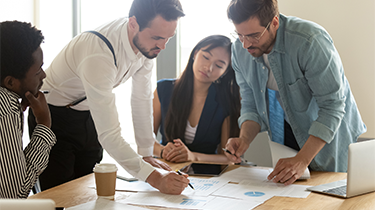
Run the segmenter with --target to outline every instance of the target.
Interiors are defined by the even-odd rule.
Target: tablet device
[[[192,163],[188,165],[179,170],[189,175],[210,176],[219,176],[227,169],[228,165],[229,164],[215,164],[197,163]]]

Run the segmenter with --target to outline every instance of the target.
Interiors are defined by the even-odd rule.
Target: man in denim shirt
[[[347,80],[344,74],[344,70],[338,53],[334,46],[333,41],[325,29],[315,23],[297,18],[284,16],[278,12],[277,0],[232,0],[228,8],[228,17],[234,24],[238,38],[233,45],[232,56],[232,63],[241,92],[242,106],[239,122],[241,129],[240,137],[229,139],[226,148],[235,155],[226,154],[232,161],[239,162],[239,157],[245,152],[256,135],[261,131],[268,131],[271,137],[273,133],[269,123],[274,121],[267,95],[270,90],[276,91],[277,99],[285,113],[285,135],[284,144],[300,151],[295,157],[280,159],[268,179],[288,185],[292,183],[302,175],[305,169],[309,166],[311,170],[322,171],[333,171],[346,172],[348,145],[356,141],[359,136],[366,131],[366,127],[363,123]]]

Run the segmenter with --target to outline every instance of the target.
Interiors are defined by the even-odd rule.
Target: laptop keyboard
[[[347,186],[345,185],[343,186],[341,186],[339,187],[326,190],[322,191],[324,192],[333,194],[345,196],[346,194],[346,190]]]

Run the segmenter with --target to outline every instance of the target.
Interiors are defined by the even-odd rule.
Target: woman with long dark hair
[[[235,80],[234,72],[231,66],[231,41],[228,37],[220,35],[213,35],[203,39],[195,46],[190,55],[186,68],[179,79],[167,79],[158,81],[157,88],[154,94],[153,104],[154,114],[154,132],[156,134],[160,127],[162,138],[161,143],[155,142],[154,147],[154,155],[159,156],[171,162],[199,161],[222,162],[227,162],[229,161],[223,153],[222,148],[230,137],[235,137],[239,135],[239,128],[237,122],[240,110],[240,105],[239,88]]]

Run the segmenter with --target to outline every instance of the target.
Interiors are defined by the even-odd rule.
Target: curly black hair
[[[41,32],[41,31],[32,26],[30,23],[15,21],[5,21],[0,23],[0,56],[1,84],[7,76],[13,76],[14,78],[21,79],[25,78],[26,74],[30,68],[34,63],[32,55],[38,48],[44,39],[44,37]]]

